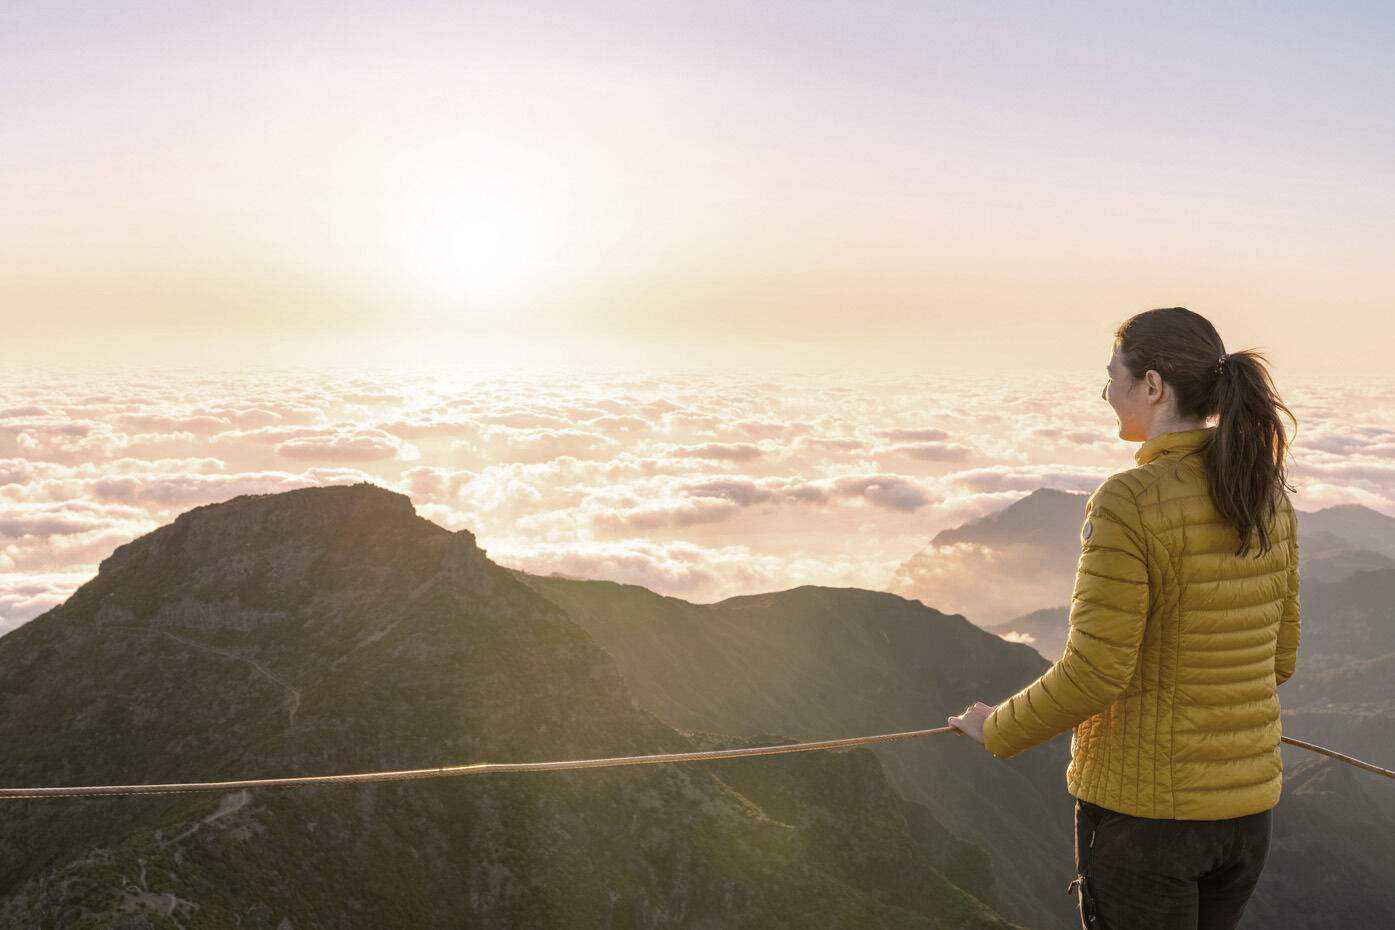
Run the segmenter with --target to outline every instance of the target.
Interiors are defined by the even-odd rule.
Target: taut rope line
[[[1335,751],[1310,743],[1285,736],[1281,737],[1282,741],[1291,745],[1336,759],[1367,771],[1390,778],[1395,779],[1395,772]]]
[[[724,759],[852,747],[956,732],[952,726],[940,728],[811,742],[710,751],[558,761],[514,763],[478,763],[444,767],[341,775],[172,784],[42,788],[0,788],[0,798],[37,798],[187,793],[282,787],[286,788],[425,779],[469,774],[524,773]]]
[[[288,788],[414,780],[474,774],[525,773],[725,759],[844,748],[952,733],[956,728],[947,727],[820,741],[722,750],[562,761],[511,763],[480,763],[432,768],[337,775],[173,784],[26,788],[0,788],[0,799],[28,799],[170,794],[225,791],[259,788]],[[1283,742],[1342,761],[1371,772],[1395,779],[1395,772],[1316,745],[1288,737],[1282,737]]]

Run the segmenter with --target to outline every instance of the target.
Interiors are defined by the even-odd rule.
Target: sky
[[[1262,348],[1301,426],[1294,456],[1300,510],[1358,502],[1395,516],[1395,385],[1388,377],[1395,242],[1395,7],[1378,3],[1214,3],[658,2],[77,2],[6,0],[0,11],[0,632],[62,601],[117,546],[203,503],[315,484],[368,480],[407,494],[426,518],[475,533],[492,557],[509,566],[631,582],[697,601],[813,583],[879,588],[938,531],[1000,508],[1040,486],[1083,491],[1132,462],[1098,396],[1114,327],[1143,308],[1184,305],[1212,319],[1229,349]]]
[[[1391,334],[1389,255],[1395,252],[1395,71],[1389,64],[1395,9],[1384,3],[974,4],[919,2],[705,2],[79,3],[11,0],[0,6],[0,319],[8,355],[20,362],[235,367],[321,363],[402,367],[659,363],[741,370],[961,371],[1093,368],[1119,320],[1146,307],[1184,305],[1210,316],[1231,347],[1265,347],[1282,372],[1381,374]]]

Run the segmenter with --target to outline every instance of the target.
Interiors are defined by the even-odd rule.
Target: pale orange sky
[[[1387,49],[1395,18],[1380,4],[1319,12],[1281,3],[1243,12],[1133,5],[1107,10],[1011,3],[973,8],[879,1],[870,3],[526,3],[262,4],[219,10],[162,2],[123,12],[55,2],[0,13],[0,144],[0,319],[12,360],[244,363],[626,362],[908,370],[1000,367],[1095,368],[1121,318],[1151,306],[1186,305],[1211,317],[1231,347],[1266,347],[1281,372],[1382,371],[1391,333],[1395,139]]]

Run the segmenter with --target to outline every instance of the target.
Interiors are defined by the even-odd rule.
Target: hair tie
[[[1224,370],[1225,364],[1230,355],[1222,353],[1215,368],[1215,373],[1220,374]]]

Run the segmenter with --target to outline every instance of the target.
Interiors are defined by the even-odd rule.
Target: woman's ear
[[[1145,374],[1144,380],[1147,388],[1147,398],[1149,402],[1160,403],[1165,399],[1166,391],[1166,383],[1157,371],[1150,369]]]

